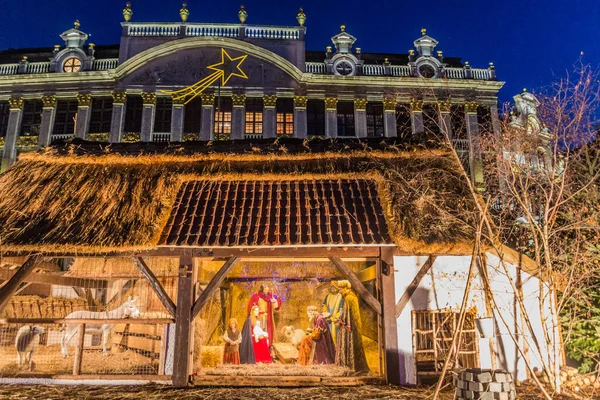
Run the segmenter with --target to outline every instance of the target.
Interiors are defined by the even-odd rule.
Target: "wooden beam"
[[[149,283],[152,288],[165,308],[171,315],[175,316],[176,312],[176,307],[172,300],[166,292],[163,287],[154,274],[147,265],[141,257],[133,257],[134,263],[138,269]]]
[[[175,342],[173,366],[173,386],[179,388],[187,387],[188,385],[191,367],[190,362],[190,355],[193,351],[192,322],[191,312],[194,296],[193,287],[194,289],[194,270],[193,259],[190,252],[186,252],[180,256],[179,276],[178,282],[175,332]]]
[[[23,282],[18,289],[14,292],[13,296],[15,296],[22,292],[24,290],[28,288],[31,284],[30,282]]]
[[[182,250],[186,250],[193,251],[193,258],[215,259],[219,259],[235,257],[246,259],[247,258],[254,260],[279,258],[284,261],[290,261],[290,258],[301,258],[314,260],[327,261],[329,256],[335,256],[344,259],[351,259],[363,260],[370,258],[376,259],[379,255],[380,246],[336,247],[329,246],[315,247],[308,247],[300,245],[297,247],[281,247],[227,248],[204,248],[185,249],[174,247],[161,247],[157,249],[136,253],[135,256],[152,257],[177,257]],[[412,255],[412,253],[407,253],[403,255]],[[131,256],[130,252],[127,256]]]
[[[5,318],[0,320],[0,324],[4,325],[5,324],[97,324],[99,319],[70,319],[60,318],[56,319],[50,318]],[[116,325],[122,324],[137,325],[155,325],[172,324],[176,320],[167,318],[151,319],[145,319],[139,318],[135,319],[131,318],[123,318],[121,319],[103,319],[101,320],[103,324]]]
[[[433,265],[437,256],[432,256],[427,257],[428,258],[419,271],[413,280],[409,285],[400,299],[396,305],[395,315],[397,319],[402,313],[404,309],[410,300],[410,299],[418,287],[422,279],[426,275]]]
[[[56,285],[96,289],[105,289],[108,285],[106,280],[102,280],[85,278],[80,278],[58,275],[54,273],[41,273],[33,272],[35,273],[30,273],[25,277],[24,281],[29,283],[50,284]],[[0,280],[11,280],[21,269],[22,267],[16,270],[6,269],[8,268],[0,268]],[[4,290],[3,286],[0,290]]]
[[[206,288],[200,295],[198,299],[195,303],[192,310],[192,320],[196,317],[204,305],[209,299],[217,288],[221,285],[226,276],[240,260],[238,257],[230,257],[221,268],[215,275]]]
[[[395,316],[395,284],[393,258],[393,249],[387,251],[382,251],[381,267],[385,263],[387,266],[388,275],[381,273],[381,288],[383,308],[383,337],[385,352],[385,376],[388,384],[400,385],[402,382],[401,377],[404,372],[404,355],[399,351],[397,325],[397,319]]]
[[[85,333],[85,324],[79,324],[77,327],[77,342],[75,351],[73,371],[74,376],[80,375],[81,371],[83,352]]]
[[[20,268],[15,272],[11,274],[10,278],[2,278],[8,280],[4,286],[0,289],[0,313],[3,311],[10,298],[19,287],[33,270],[36,266],[38,262],[38,256],[30,256]]]
[[[136,280],[132,279],[126,281],[122,288],[113,295],[113,297],[105,304],[109,305],[119,298],[122,298],[134,285]]]
[[[368,291],[360,280],[356,275],[340,258],[336,257],[329,257],[330,261],[332,262],[351,284],[353,288],[356,292],[378,315],[382,315],[382,308],[380,302]]]
[[[365,269],[361,271],[357,274],[358,279],[362,282],[366,282],[374,280],[377,278],[377,267],[378,266],[374,265],[373,266]]]

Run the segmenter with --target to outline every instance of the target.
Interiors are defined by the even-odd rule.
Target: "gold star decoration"
[[[244,62],[248,55],[244,55],[234,58],[231,57],[223,47],[221,54],[222,58],[221,62],[207,67],[207,68],[221,73],[222,86],[225,86],[232,76],[236,76],[244,79],[248,79],[248,77],[241,68],[242,63]]]

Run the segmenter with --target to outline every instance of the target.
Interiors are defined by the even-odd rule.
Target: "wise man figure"
[[[339,281],[337,285],[344,299],[344,303],[340,318],[336,322],[338,327],[336,349],[336,355],[335,364],[349,368],[357,372],[366,373],[370,371],[367,363],[363,345],[361,330],[362,326],[359,307],[359,302],[357,296],[351,291],[351,285],[349,281]]]
[[[262,327],[268,334],[269,340],[271,345],[277,341],[276,332],[277,332],[274,321],[274,312],[278,311],[281,305],[281,299],[269,291],[269,287],[266,283],[260,286],[259,291],[251,296],[247,309],[247,313],[249,314],[253,306],[257,306],[259,310],[259,318]]]
[[[318,308],[315,306],[308,306],[307,311],[309,322],[313,323],[312,329],[308,335],[304,337],[300,345],[298,360],[298,365],[325,364],[333,364],[335,361],[335,348],[326,319],[327,314],[318,313]]]
[[[324,297],[322,308],[322,312],[328,314],[327,322],[331,333],[332,338],[335,345],[337,338],[337,327],[334,322],[340,317],[344,302],[344,298],[340,293],[335,280],[332,280],[329,287],[329,293]]]

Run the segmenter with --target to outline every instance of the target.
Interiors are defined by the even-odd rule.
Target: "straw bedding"
[[[157,362],[132,351],[118,351],[114,345],[111,353],[105,357],[100,349],[96,350],[84,350],[82,361],[82,374],[121,374],[125,375],[148,374],[154,374],[158,372]],[[70,357],[66,359],[61,356],[61,345],[43,346],[39,345],[34,353],[33,360],[35,364],[34,373],[45,374],[71,375],[73,370],[73,358],[74,348],[70,347]],[[4,378],[18,376],[19,372],[28,373],[27,368],[19,371],[17,363],[17,354],[14,346],[1,346],[0,351],[0,376]]]
[[[238,365],[220,365],[214,368],[207,368],[202,371],[203,374],[208,375],[239,376],[309,376],[332,377],[339,377],[356,376],[355,372],[344,367],[333,365],[321,365],[303,366],[274,363],[274,364]]]
[[[7,172],[0,176],[0,191],[11,194],[0,199],[0,234],[2,251],[19,251],[77,252],[83,254],[149,249],[157,245],[181,183],[191,179],[324,179],[369,178],[377,181],[391,236],[398,245],[415,247],[436,244],[445,246],[470,241],[473,233],[474,207],[467,192],[468,188],[452,159],[444,150],[399,147],[393,143],[373,143],[361,142],[343,145],[338,142],[320,141],[316,143],[296,141],[283,143],[266,143],[233,151],[234,145],[204,146],[205,150],[197,149],[198,153],[186,154],[185,149],[157,154],[85,154],[86,148],[73,151],[62,149],[53,152],[26,154]]]

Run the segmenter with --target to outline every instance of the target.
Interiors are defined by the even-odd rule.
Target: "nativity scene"
[[[330,264],[317,262],[287,263],[249,263],[235,268],[225,280],[219,295],[215,295],[201,316],[195,336],[203,342],[199,351],[202,355],[196,364],[199,374],[223,374],[246,375],[255,373],[268,374],[270,369],[275,374],[313,375],[318,371],[326,371],[344,376],[367,375],[377,376],[380,372],[380,347],[378,340],[377,318],[373,312],[359,300],[349,281]],[[375,266],[363,262],[355,262],[356,273],[364,272]],[[363,283],[375,293],[375,279]],[[213,267],[206,262],[202,265],[208,270]],[[214,332],[206,332],[206,327],[214,327]],[[243,322],[241,329],[238,328],[238,320]],[[255,276],[265,274],[271,278]]]

